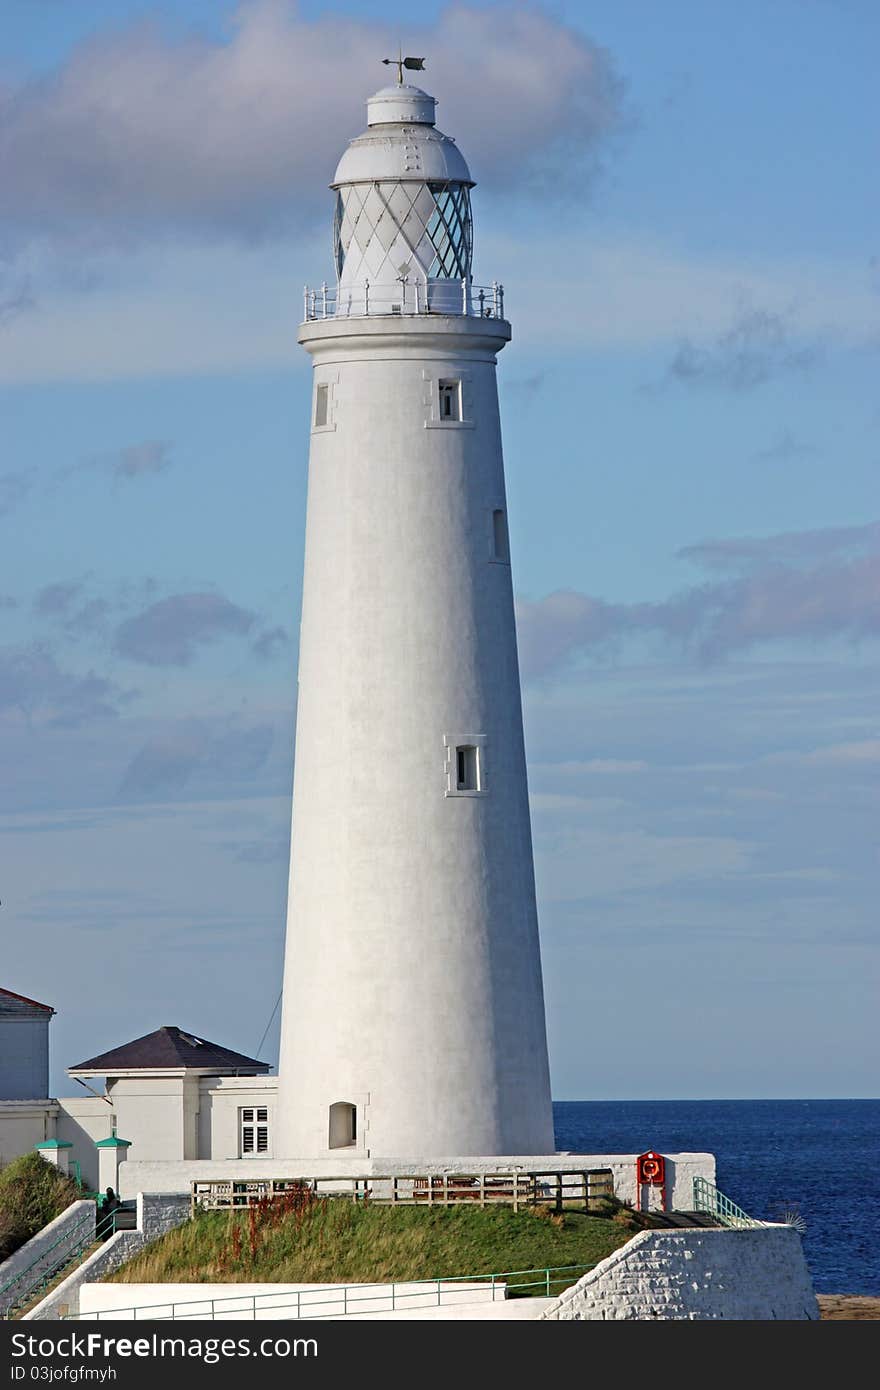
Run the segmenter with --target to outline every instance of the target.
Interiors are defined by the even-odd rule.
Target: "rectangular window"
[[[328,414],[329,384],[318,384],[316,388],[315,407],[315,414],[314,423],[316,428],[326,426],[328,422]]]
[[[439,415],[441,421],[462,421],[461,385],[460,380],[439,380]]]
[[[244,1107],[239,1109],[240,1146],[240,1156],[245,1157],[257,1156],[268,1153],[269,1141],[268,1110],[262,1107]]]
[[[505,513],[500,509],[495,509],[492,514],[493,538],[493,556],[497,561],[509,562],[509,544]]]
[[[475,791],[480,790],[479,781],[479,749],[473,745],[461,745],[456,748],[457,791]]]

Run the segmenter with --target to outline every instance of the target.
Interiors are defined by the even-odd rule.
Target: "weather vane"
[[[398,84],[403,86],[403,70],[424,70],[425,64],[425,58],[408,56],[404,57],[402,54],[402,48],[399,48],[398,59],[388,58],[381,60],[384,65],[396,65],[398,69]]]

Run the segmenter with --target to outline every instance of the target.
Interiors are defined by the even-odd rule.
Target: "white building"
[[[81,1094],[62,1098],[36,1098],[0,1101],[0,1163],[5,1163],[39,1145],[45,1157],[80,1176],[87,1188],[117,1186],[117,1181],[102,1178],[109,1156],[98,1148],[114,1136],[127,1142],[114,1157],[117,1163],[132,1159],[148,1163],[179,1163],[195,1160],[254,1160],[262,1164],[274,1158],[274,1126],[277,1077],[267,1075],[270,1066],[172,1026],[163,1028],[67,1069],[70,1076],[82,1084]]]
[[[500,289],[472,284],[471,176],[460,150],[434,123],[435,100],[403,84],[382,89],[367,102],[368,130],[350,143],[334,175],[337,288],[308,292],[300,339],[314,365],[290,878],[276,1152],[284,1156],[410,1157],[552,1153],[554,1147],[495,360],[511,336]]]

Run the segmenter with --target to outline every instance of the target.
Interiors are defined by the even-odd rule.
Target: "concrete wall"
[[[48,1035],[50,1015],[45,1011],[18,1005],[0,1008],[0,1100],[44,1099],[48,1092]]]
[[[185,1283],[120,1284],[86,1283],[80,1287],[79,1312],[83,1319],[133,1320],[150,1317],[166,1319],[174,1315],[193,1320],[251,1320],[289,1320],[328,1317],[361,1316],[398,1310],[428,1312],[443,1307],[502,1304],[506,1297],[506,1285],[463,1281],[454,1284],[426,1285],[422,1281],[387,1284],[201,1284]]]
[[[745,1230],[703,1229],[643,1232],[587,1274],[543,1313],[544,1320],[719,1320],[817,1320],[819,1313],[799,1235],[791,1226],[770,1226]]]
[[[554,1155],[500,1156],[488,1158],[460,1157],[430,1162],[420,1159],[390,1161],[343,1156],[321,1159],[254,1162],[250,1160],[190,1163],[139,1162],[132,1157],[120,1168],[120,1193],[127,1198],[143,1193],[189,1193],[191,1182],[266,1177],[347,1177],[376,1175],[509,1172],[515,1169],[550,1173],[568,1170],[611,1168],[616,1192],[621,1200],[635,1200],[635,1155]],[[686,1210],[693,1207],[692,1179],[695,1174],[715,1182],[715,1162],[713,1154],[666,1155],[670,1184],[668,1206]],[[651,1193],[652,1205],[659,1204],[660,1194],[656,1190]]]
[[[32,1150],[35,1144],[56,1136],[55,1129],[58,1104],[55,1100],[0,1101],[0,1166],[4,1166],[16,1158]]]
[[[276,1101],[278,1076],[263,1077],[203,1077],[199,1084],[198,1157],[205,1159],[237,1159],[239,1155],[239,1108],[244,1107],[264,1107],[268,1110],[269,1132],[269,1153],[254,1156],[249,1162],[264,1162],[274,1156]]]
[[[115,1234],[48,1294],[23,1320],[58,1320],[70,1313],[78,1313],[80,1293],[83,1286],[89,1282],[104,1277],[125,1263],[141,1250],[145,1243],[140,1233],[123,1231]]]
[[[175,1196],[157,1196],[140,1194],[137,1199],[138,1230],[117,1232],[50,1293],[26,1317],[36,1320],[53,1320],[79,1311],[80,1291],[84,1285],[99,1280],[123,1265],[150,1243],[189,1218],[190,1206],[188,1198]]]
[[[73,1147],[69,1152],[69,1161],[79,1161],[83,1180],[92,1190],[98,1190],[99,1176],[98,1154],[94,1146],[96,1141],[107,1138],[112,1133],[113,1108],[100,1098],[83,1093],[82,1095],[62,1099],[56,1102],[58,1109],[56,1125],[56,1137],[71,1143]]]
[[[57,1268],[82,1239],[94,1233],[96,1203],[92,1200],[81,1200],[75,1202],[5,1261],[0,1266],[0,1317],[5,1316],[7,1308],[43,1274]]]

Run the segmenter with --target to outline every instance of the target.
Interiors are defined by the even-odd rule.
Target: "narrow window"
[[[262,1107],[248,1107],[239,1109],[240,1155],[244,1158],[268,1153],[269,1143],[268,1110]]]
[[[509,562],[509,548],[508,535],[505,514],[503,510],[497,509],[492,512],[493,534],[493,554],[495,559],[504,562]]]
[[[315,427],[322,427],[327,425],[328,421],[328,404],[329,388],[328,384],[318,384],[316,388],[315,411]]]
[[[478,748],[473,745],[463,745],[456,748],[457,778],[457,791],[474,791],[479,790],[479,763]]]
[[[354,1104],[347,1102],[336,1102],[330,1106],[329,1115],[329,1148],[354,1147],[357,1141],[357,1110]]]
[[[441,421],[462,421],[461,398],[461,382],[457,380],[439,380],[439,394],[440,416]]]

